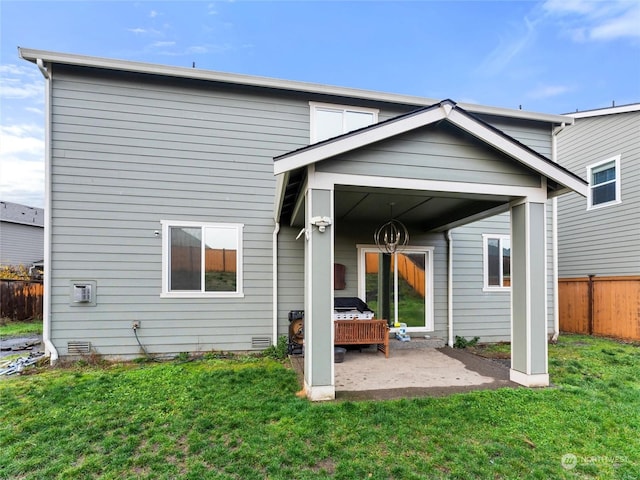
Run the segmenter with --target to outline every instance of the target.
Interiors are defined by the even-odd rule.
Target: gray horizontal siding
[[[479,336],[482,342],[510,341],[511,297],[511,290],[488,292],[483,291],[484,282],[483,247],[483,234],[491,234],[510,235],[510,217],[509,212],[457,228],[452,231],[454,254],[453,288],[454,292],[454,336],[469,338]],[[548,206],[547,212],[547,332],[552,333],[554,328],[553,303],[554,288],[553,286],[552,259],[551,214]]]
[[[42,260],[44,256],[44,229],[43,227],[20,224],[8,222],[0,222],[0,265],[11,265],[15,266],[22,265],[29,266],[33,263]]]
[[[621,203],[587,211],[587,200],[575,194],[566,195],[558,198],[559,224],[559,277],[579,277],[591,274],[604,276],[613,275],[640,275],[640,111],[605,116],[577,119],[575,124],[564,129],[558,138],[558,159],[560,163],[586,179],[586,167],[590,165],[617,155],[621,156]]]
[[[99,354],[132,355],[141,354],[131,331],[131,321],[141,321],[140,338],[151,353],[176,353],[180,351],[250,349],[252,336],[272,336],[272,259],[271,240],[275,179],[273,175],[272,156],[308,144],[308,103],[234,91],[217,91],[156,82],[138,84],[122,79],[82,78],[57,74],[53,95],[52,288],[53,342],[64,352],[67,340],[89,340]],[[243,263],[244,298],[161,298],[161,239],[153,237],[162,220],[209,222],[235,222],[244,224]],[[97,281],[96,307],[69,306],[69,281],[73,279]]]
[[[342,155],[337,158],[321,162],[315,167],[319,171],[340,173],[373,175],[400,178],[410,178],[436,180],[536,187],[540,185],[540,177],[508,157],[487,147],[479,141],[467,136],[463,136],[452,128],[442,126],[430,126],[407,133],[395,138],[377,143],[359,150]]]
[[[551,126],[547,123],[518,119],[481,115],[477,116],[501,131],[517,140],[526,146],[551,159],[552,154],[551,135]]]

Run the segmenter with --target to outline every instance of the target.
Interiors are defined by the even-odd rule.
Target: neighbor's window
[[[310,102],[311,116],[311,128],[310,137],[311,143],[314,143],[341,135],[376,123],[378,118],[378,110],[374,109],[326,104]]]
[[[620,203],[620,155],[587,167],[587,174],[589,182],[588,205],[589,209],[597,207]]]
[[[187,222],[175,222],[163,221],[163,296],[200,296],[233,297],[242,296],[242,224],[202,224]]]
[[[509,288],[511,285],[511,254],[510,237],[507,235],[488,235],[483,235],[484,251],[484,288],[488,290]]]

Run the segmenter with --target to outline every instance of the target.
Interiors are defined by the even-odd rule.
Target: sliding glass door
[[[433,282],[432,265],[433,247],[409,247],[398,253],[392,254],[381,253],[376,247],[359,246],[359,295],[374,311],[377,317],[389,320],[392,327],[397,323],[405,323],[410,331],[433,331],[433,297],[432,286]]]

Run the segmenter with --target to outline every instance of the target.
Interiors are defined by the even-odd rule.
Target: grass
[[[0,322],[0,338],[4,339],[8,338],[34,334],[42,334],[42,320],[22,321],[11,321],[3,318]]]
[[[123,479],[309,479],[313,478],[384,479],[454,478],[458,479],[571,478],[640,479],[640,348],[602,339],[568,335],[549,347],[551,378],[557,389],[506,389],[410,400],[314,403],[296,397],[296,374],[281,363],[265,358],[240,357],[159,364],[149,363],[47,370],[37,374],[0,381],[0,478],[41,479]],[[564,469],[560,461],[565,454],[576,455],[575,469]]]

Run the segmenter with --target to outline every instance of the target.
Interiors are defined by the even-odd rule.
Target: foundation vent
[[[271,344],[271,337],[252,337],[252,349],[264,349],[268,348]]]
[[[91,351],[91,346],[90,342],[86,341],[69,341],[67,344],[67,351],[69,355],[85,354],[89,354]]]

